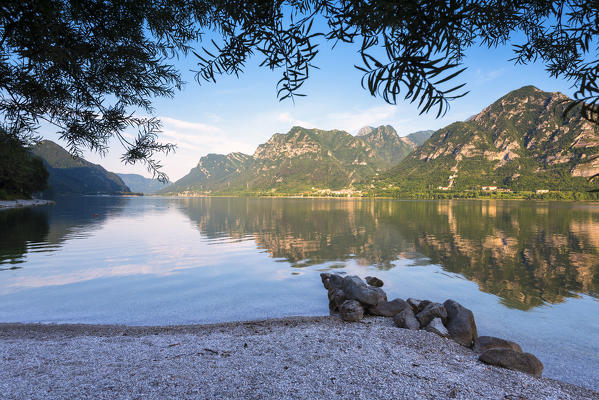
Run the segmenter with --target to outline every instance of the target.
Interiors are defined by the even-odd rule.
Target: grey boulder
[[[343,280],[342,289],[348,299],[355,300],[367,306],[374,306],[378,304],[379,300],[383,298],[386,300],[386,295],[382,289],[368,286],[357,276],[346,276]]]
[[[341,318],[345,321],[352,322],[356,322],[362,319],[364,315],[364,309],[358,301],[354,300],[347,300],[343,302],[339,308]]]
[[[447,313],[446,327],[450,337],[458,343],[466,347],[472,348],[477,338],[477,328],[472,311],[464,307],[456,301],[450,299],[444,302],[443,305]]]
[[[337,274],[323,273],[320,274],[322,282],[325,288],[330,291],[333,289],[341,289],[343,285],[343,277]]]
[[[430,301],[426,300],[418,300],[413,298],[409,298],[408,297],[407,302],[411,307],[414,314],[416,314],[424,309],[425,306],[431,303]]]
[[[420,323],[416,318],[411,308],[407,307],[401,311],[393,317],[395,323],[398,327],[406,329],[414,330],[418,330],[420,327]]]
[[[434,318],[440,318],[444,321],[447,317],[447,312],[445,308],[442,304],[438,303],[431,303],[429,302],[416,316],[422,328],[426,327]]]
[[[373,286],[369,287],[369,288],[377,292],[378,297],[377,301],[377,305],[380,303],[387,302],[387,297],[386,293],[382,288],[378,287],[371,287]]]
[[[387,301],[379,302],[376,306],[370,307],[367,310],[369,314],[377,316],[392,317],[394,316],[403,310],[410,307],[404,300],[400,299],[395,299],[391,301]]]
[[[329,309],[333,312],[337,311],[339,307],[346,299],[345,293],[340,289],[333,289],[328,291],[329,305]]]
[[[365,277],[366,284],[376,287],[382,287],[384,284],[384,282],[380,279],[376,277],[369,276]]]
[[[443,337],[449,337],[449,333],[445,326],[440,318],[434,318],[425,328],[426,331],[431,332]]]
[[[522,372],[538,377],[542,377],[543,365],[537,357],[529,353],[524,353],[510,349],[502,349],[497,348],[493,349],[489,349],[480,355],[479,360],[488,364]]]
[[[522,352],[522,348],[515,342],[495,337],[489,336],[479,336],[475,342],[473,350],[477,353],[480,354],[490,349],[498,349],[496,348],[510,349],[518,352]]]

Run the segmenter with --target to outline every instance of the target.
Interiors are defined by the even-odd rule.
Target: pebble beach
[[[390,318],[368,317],[358,322],[344,322],[336,316],[325,317],[301,317],[204,325],[153,327],[138,327],[107,325],[0,324],[0,392],[2,398],[55,399],[88,398],[122,399],[155,398],[212,399],[216,398],[339,399],[434,399],[445,398],[468,399],[599,399],[599,393],[573,385],[546,378],[537,378],[524,373],[496,367],[479,362],[475,353],[451,340],[423,330],[398,329]]]

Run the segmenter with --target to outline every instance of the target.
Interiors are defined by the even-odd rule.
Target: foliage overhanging
[[[549,74],[570,81],[576,89],[574,106],[581,104],[585,117],[599,124],[599,47],[599,0],[541,1],[462,0],[372,1],[282,0],[248,1],[216,0],[143,0],[123,2],[92,0],[4,0],[0,6],[0,123],[6,132],[25,143],[34,141],[41,121],[55,126],[74,155],[86,148],[103,153],[107,151],[110,139],[115,138],[124,146],[123,162],[128,163],[144,162],[161,180],[166,179],[154,154],[171,152],[175,146],[158,142],[161,122],[151,116],[154,97],[171,97],[184,83],[173,63],[174,58],[193,54],[197,59],[196,81],[214,81],[222,74],[240,75],[251,57],[259,57],[261,66],[281,71],[277,94],[281,100],[304,95],[301,90],[316,62],[318,53],[324,44],[341,45],[354,42],[359,45],[358,69],[363,72],[362,86],[372,94],[391,104],[404,100],[416,103],[421,113],[432,112],[438,117],[447,112],[450,101],[466,94],[465,82],[455,82],[464,70],[464,54],[468,47],[481,44],[490,48],[504,44],[513,44],[515,63],[543,62]]]

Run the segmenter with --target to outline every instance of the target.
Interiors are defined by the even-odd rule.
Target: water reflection
[[[240,239],[251,237],[274,257],[286,260],[295,266],[307,266],[338,260],[356,259],[361,265],[375,265],[382,270],[392,268],[397,259],[425,256],[448,271],[460,274],[477,283],[481,290],[500,296],[506,306],[527,310],[546,302],[556,303],[582,292],[598,298],[599,290],[599,207],[587,204],[502,201],[371,201],[300,199],[294,200],[270,199],[209,199],[189,199],[181,209],[196,224],[199,231],[210,238],[225,236]]]
[[[24,255],[27,251],[29,243],[37,243],[43,241],[48,233],[49,229],[47,218],[45,214],[32,209],[13,209],[0,212],[0,230],[2,237],[0,241],[0,271],[10,269],[21,268],[13,264],[24,263]],[[12,264],[8,266],[2,264]]]
[[[27,253],[54,252],[70,244],[60,261],[45,269],[12,278],[11,287],[24,286],[30,287],[52,282],[72,282],[99,277],[150,274],[162,276],[173,271],[207,265],[218,259],[224,264],[245,262],[235,258],[237,249],[255,246],[265,251],[273,258],[299,268],[317,265],[327,268],[341,268],[350,260],[355,264],[389,270],[410,259],[413,265],[438,264],[447,271],[459,274],[476,283],[482,291],[497,295],[506,306],[526,310],[548,303],[558,303],[582,293],[599,298],[599,205],[591,204],[500,201],[377,201],[302,199],[209,198],[187,199],[96,197],[61,198],[54,207],[0,211],[0,274],[14,267],[28,269]],[[185,224],[187,219],[201,238],[196,239]],[[212,251],[206,249],[210,244],[219,248]],[[84,244],[71,244],[79,238]],[[35,266],[41,267],[45,264],[40,260]],[[98,260],[88,260],[90,254]]]
[[[52,252],[60,249],[63,243],[70,239],[89,236],[91,232],[100,228],[105,221],[121,214],[124,210],[128,199],[120,197],[79,196],[75,197],[58,197],[56,206],[48,206],[0,210],[0,271],[16,268],[5,264],[25,263],[27,253],[36,252]]]

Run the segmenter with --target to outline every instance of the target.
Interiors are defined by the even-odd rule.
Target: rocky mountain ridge
[[[390,126],[383,126],[376,128],[370,128],[368,135],[354,136],[342,130],[323,130],[294,127],[286,134],[276,133],[265,143],[260,145],[252,156],[241,153],[230,153],[226,155],[212,154],[202,157],[197,165],[190,173],[162,191],[164,193],[229,191],[250,190],[297,192],[314,188],[342,189],[385,170],[399,161],[415,148],[413,140],[400,138],[395,130]]]
[[[485,187],[495,187],[513,190],[584,190],[589,186],[584,178],[599,172],[599,127],[582,118],[579,111],[575,109],[565,116],[563,112],[569,101],[568,97],[560,93],[544,92],[532,86],[525,86],[504,96],[467,121],[454,123],[434,133],[429,140],[412,153],[381,179],[387,184],[392,181],[396,186],[409,191],[438,189],[447,190],[470,190]]]

